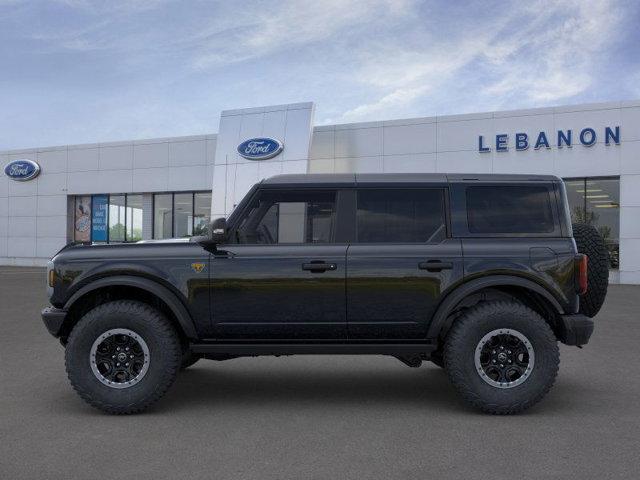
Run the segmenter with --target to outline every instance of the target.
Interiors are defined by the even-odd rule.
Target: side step
[[[399,356],[422,354],[429,354],[436,349],[436,345],[432,343],[224,343],[218,342],[216,343],[195,343],[190,345],[191,352],[205,354],[224,354],[242,356],[276,355],[313,354],[348,355],[372,355],[377,354]]]

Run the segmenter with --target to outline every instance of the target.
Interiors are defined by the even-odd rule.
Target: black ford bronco
[[[539,401],[552,387],[559,367],[559,343],[580,346],[588,342],[594,327],[592,319],[605,300],[608,278],[608,254],[602,239],[593,227],[571,224],[564,183],[555,176],[408,174],[347,174],[341,175],[280,175],[255,184],[230,216],[213,221],[206,236],[181,241],[102,245],[71,245],[62,249],[48,264],[47,283],[51,305],[41,313],[46,327],[66,347],[66,368],[73,388],[90,404],[109,413],[134,413],[146,409],[166,392],[179,372],[200,359],[225,360],[248,356],[306,354],[378,354],[394,356],[412,368],[427,360],[445,369],[452,383],[468,403],[486,412],[500,414],[519,413]]]

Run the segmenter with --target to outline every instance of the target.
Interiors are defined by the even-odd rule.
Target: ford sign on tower
[[[277,156],[283,149],[283,144],[278,140],[270,138],[254,138],[246,140],[237,147],[238,153],[243,157],[250,160],[265,160]]]

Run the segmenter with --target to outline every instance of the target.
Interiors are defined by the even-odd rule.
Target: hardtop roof
[[[552,175],[502,174],[463,174],[457,173],[453,174],[441,173],[364,173],[360,174],[285,174],[273,176],[265,179],[260,183],[269,186],[348,186],[389,184],[393,185],[424,184],[462,182],[520,182],[559,181],[559,177]]]

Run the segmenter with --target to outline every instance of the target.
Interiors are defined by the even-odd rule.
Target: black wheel
[[[495,414],[511,414],[521,412],[535,404],[544,397],[554,383],[559,368],[559,351],[556,338],[548,324],[536,312],[517,302],[497,301],[484,303],[471,308],[455,322],[447,336],[444,353],[445,368],[454,386],[468,403],[485,412]]]
[[[115,414],[127,414],[141,412],[161,398],[174,381],[182,359],[179,338],[170,322],[157,310],[142,302],[124,300],[102,304],[85,314],[75,326],[68,339],[65,356],[67,374],[74,389],[89,404],[105,412]]]
[[[200,356],[188,350],[184,352],[183,352],[180,369],[183,370],[188,368],[193,365],[200,360]]]
[[[580,313],[593,318],[600,310],[604,302],[608,290],[609,268],[609,254],[603,238],[600,234],[597,229],[589,225],[576,223],[572,225],[574,237],[578,252],[588,255],[587,271],[588,275],[587,284],[587,292],[580,296]]]

